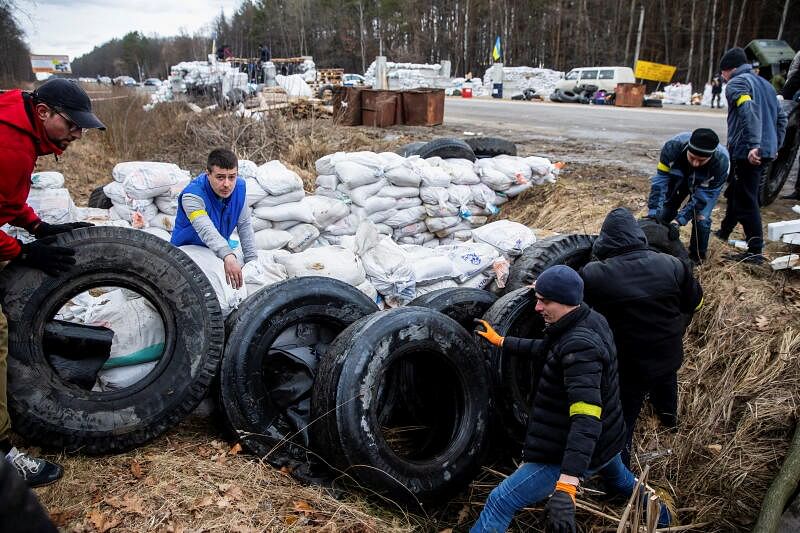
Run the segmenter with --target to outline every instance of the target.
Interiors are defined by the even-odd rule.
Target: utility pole
[[[634,58],[633,67],[635,68],[637,62],[639,58],[640,49],[643,29],[644,17],[645,11],[644,2],[640,6],[640,13],[635,51]]]
[[[782,36],[787,15],[790,2],[790,0],[785,0],[781,21],[779,29],[777,36],[777,39],[782,39]]]

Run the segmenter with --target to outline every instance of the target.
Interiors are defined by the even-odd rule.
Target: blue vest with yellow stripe
[[[174,246],[191,245],[206,246],[192,226],[190,222],[199,216],[208,215],[217,230],[226,240],[230,240],[230,236],[236,227],[240,214],[245,205],[246,195],[246,188],[244,180],[238,177],[232,194],[227,198],[220,198],[214,192],[209,182],[207,173],[203,173],[190,182],[180,195],[178,199],[178,209],[173,233],[170,241]],[[203,199],[206,209],[185,214],[182,203],[183,195],[188,193],[196,195]]]

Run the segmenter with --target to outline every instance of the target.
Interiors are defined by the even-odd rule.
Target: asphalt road
[[[707,127],[715,129],[724,144],[726,137],[726,110],[687,108],[626,108],[607,106],[483,99],[479,98],[468,99],[448,97],[445,103],[445,125],[481,133],[483,128],[494,130],[512,130],[517,134],[522,133],[541,138],[585,141],[616,146],[627,144],[642,146],[661,146],[665,140],[680,132],[692,130],[699,127]]]

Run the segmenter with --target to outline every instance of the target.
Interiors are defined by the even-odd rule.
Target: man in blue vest
[[[656,174],[651,179],[651,188],[648,200],[648,216],[654,217],[666,225],[671,225],[670,230],[677,236],[680,227],[692,222],[689,252],[691,259],[696,265],[705,260],[711,228],[711,215],[723,186],[727,180],[730,164],[727,148],[719,144],[719,138],[712,129],[700,128],[690,132],[681,133],[666,142],[661,151]]]
[[[238,159],[234,153],[226,149],[215,149],[208,155],[207,172],[201,174],[189,183],[179,196],[179,206],[171,242],[174,246],[193,245],[204,246],[212,250],[224,263],[227,283],[236,290],[243,285],[242,269],[233,249],[239,244],[230,238],[233,231],[237,229],[241,244],[245,263],[257,259],[255,240],[250,211],[245,204],[246,188],[244,180],[238,176]]]

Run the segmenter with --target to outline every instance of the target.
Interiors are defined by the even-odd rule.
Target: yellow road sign
[[[668,65],[639,60],[636,62],[635,71],[635,77],[641,79],[657,81],[668,83],[670,82],[676,70],[675,66]]]

